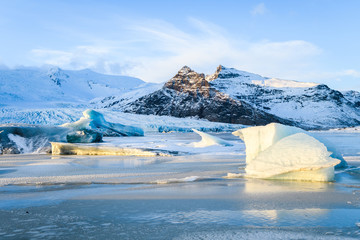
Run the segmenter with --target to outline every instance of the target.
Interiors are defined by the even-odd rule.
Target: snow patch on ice
[[[200,178],[197,176],[191,176],[187,177],[178,179],[172,179],[162,180],[158,180],[153,183],[157,184],[166,184],[177,183],[192,182],[196,181]]]

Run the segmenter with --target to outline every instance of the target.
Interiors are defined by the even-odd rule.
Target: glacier
[[[196,129],[192,129],[193,131],[201,136],[201,141],[192,143],[191,145],[198,148],[211,146],[216,145],[228,146],[232,146],[234,145],[222,139],[211,135],[197,130]]]
[[[245,170],[248,177],[271,179],[294,180],[321,181],[334,181],[334,166],[345,166],[346,163],[339,152],[333,152],[329,150],[336,150],[332,144],[328,145],[305,131],[298,128],[275,123],[272,123],[265,126],[252,127],[246,128],[233,132],[233,135],[238,136],[245,142],[246,148],[246,165]]]
[[[104,115],[99,112],[89,109],[88,109],[83,112],[83,116],[78,121],[71,123],[66,123],[60,126],[64,127],[71,128],[78,130],[91,129],[100,132],[105,136],[144,136],[144,132],[141,128],[132,126],[124,125],[123,124],[107,122],[104,117]]]

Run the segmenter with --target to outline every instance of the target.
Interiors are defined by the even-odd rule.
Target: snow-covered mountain
[[[208,76],[194,71],[187,67],[183,67],[174,77],[164,84],[146,83],[139,79],[125,76],[113,76],[96,73],[90,70],[73,71],[60,69],[56,67],[42,68],[0,69],[0,123],[16,122],[31,123],[39,122],[46,124],[72,120],[74,114],[80,113],[87,108],[106,109],[110,111],[115,110],[117,115],[121,111],[131,113],[181,117],[192,117],[227,123],[237,123],[249,125],[265,124],[269,122],[277,122],[309,129],[324,129],[360,126],[360,93],[355,91],[338,92],[323,84],[301,82],[264,77],[256,74],[225,67],[220,65],[214,73]]]
[[[358,102],[359,100],[359,93],[354,91],[347,92],[345,95],[338,91],[329,88],[326,84],[308,83],[262,77],[260,76],[230,68],[219,66],[214,74],[207,77],[212,87],[229,95],[231,98],[245,101],[254,106],[274,115],[310,126],[312,128],[326,128],[356,126],[360,124],[360,110]]]
[[[273,122],[277,122],[294,125],[294,123],[281,118],[254,107],[244,101],[232,98],[211,86],[209,81],[205,80],[205,75],[197,73],[185,66],[170,80],[159,90],[140,98],[135,101],[128,104],[124,111],[138,114],[157,115],[165,115],[179,117],[196,117],[216,122],[221,122],[251,125],[258,125]]]
[[[50,106],[64,106],[68,105],[73,106],[84,104],[86,105],[93,99],[99,98],[100,99],[113,95],[120,95],[125,93],[132,89],[140,86],[145,83],[141,79],[125,76],[114,76],[97,73],[87,69],[78,71],[64,70],[54,67],[48,68],[34,68],[0,69],[0,104],[10,106],[37,106],[41,107]]]
[[[185,66],[160,89],[141,97],[136,96],[134,101],[114,101],[107,99],[105,107],[120,109],[127,112],[143,114],[166,115],[180,117],[194,116],[214,121],[255,125],[275,121],[311,129],[326,129],[330,128],[356,126],[360,125],[360,93],[355,91],[341,92],[334,90],[323,84],[303,82],[264,77],[256,74],[225,67],[220,65],[214,73],[205,77],[204,74],[197,73]]]

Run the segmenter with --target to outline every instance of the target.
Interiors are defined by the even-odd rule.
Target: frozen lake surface
[[[336,171],[335,182],[328,183],[281,181],[242,178],[234,179],[223,178],[229,173],[241,173],[245,165],[245,146],[238,138],[227,133],[213,134],[233,144],[231,147],[215,146],[200,148],[193,148],[190,143],[200,141],[200,137],[193,133],[182,133],[152,134],[142,137],[106,138],[104,145],[115,145],[125,147],[143,147],[179,151],[181,155],[170,157],[95,156],[55,156],[43,154],[9,155],[0,156],[0,239],[100,239],[295,239],[355,239],[360,237],[360,132],[318,132],[317,134],[334,142],[343,153],[350,166],[348,169]]]

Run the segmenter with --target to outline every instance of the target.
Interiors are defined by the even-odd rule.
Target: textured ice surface
[[[305,132],[302,129],[294,127],[284,125],[276,123],[272,123],[265,126],[250,127],[238,130],[232,133],[233,135],[238,136],[245,142],[246,146],[246,163],[248,164],[258,156],[258,154],[271,146],[281,139],[290,135],[301,132]]]
[[[207,132],[215,132],[234,131],[244,127],[243,125],[214,122],[192,118],[179,118],[167,116],[145,115],[126,113],[119,111],[104,109],[96,109],[106,117],[106,120],[110,122],[121,123],[125,125],[136,126],[141,127],[146,132],[192,132],[191,128]],[[83,112],[82,108],[67,107],[60,108],[30,109],[7,107],[0,108],[0,123],[17,123],[30,124],[53,125],[60,125],[66,123],[75,122]]]
[[[206,147],[216,145],[229,146],[233,146],[232,144],[218,137],[199,131],[195,129],[191,129],[196,133],[199,134],[201,137],[202,138],[200,142],[195,142],[191,144],[195,147]]]
[[[200,138],[196,133],[153,133],[142,137],[104,138],[104,144],[108,143],[131,147],[148,146],[152,148],[171,148],[193,151],[193,155],[169,157],[102,156],[36,155],[0,155],[0,219],[7,220],[0,223],[0,239],[90,239],[228,239],[358,239],[360,235],[359,228],[355,224],[359,222],[360,186],[360,174],[358,169],[360,161],[359,133],[318,133],[323,137],[336,143],[344,154],[349,164],[354,166],[353,171],[336,172],[335,183],[296,181],[271,181],[260,179],[223,179],[226,173],[238,170],[240,164],[245,164],[245,145],[237,137],[223,133],[211,133],[233,143],[233,148],[216,145],[208,148],[193,148],[186,146],[179,146],[178,143],[190,144]]]
[[[103,135],[100,133],[99,132],[88,129],[83,129],[85,130],[75,131],[74,131],[68,134],[66,138],[67,142],[70,143],[97,143],[102,141],[102,139]]]
[[[246,147],[246,172],[248,177],[294,180],[325,181],[330,181],[334,180],[334,166],[340,163],[340,160],[332,158],[332,154],[324,144],[308,134],[299,128],[273,123],[265,126],[256,127],[252,127],[236,131],[233,134],[244,140]]]
[[[334,144],[318,135],[311,133],[305,131],[299,128],[280,124],[276,123],[272,123],[265,126],[250,127],[238,130],[232,133],[233,135],[238,136],[245,142],[246,146],[246,162],[249,163],[258,156],[259,153],[265,150],[273,145],[280,140],[288,136],[298,133],[305,133],[315,138],[325,145],[328,151],[331,152],[331,157],[338,159],[341,161],[336,167],[344,167],[347,165],[346,162]]]
[[[102,113],[89,109],[83,112],[84,117],[77,121],[73,123],[66,123],[61,126],[71,128],[78,130],[91,129],[99,131],[105,135],[103,136],[114,136],[118,135],[123,136],[143,136],[144,132],[141,128],[137,127],[124,125],[116,123],[107,122],[104,117]]]

